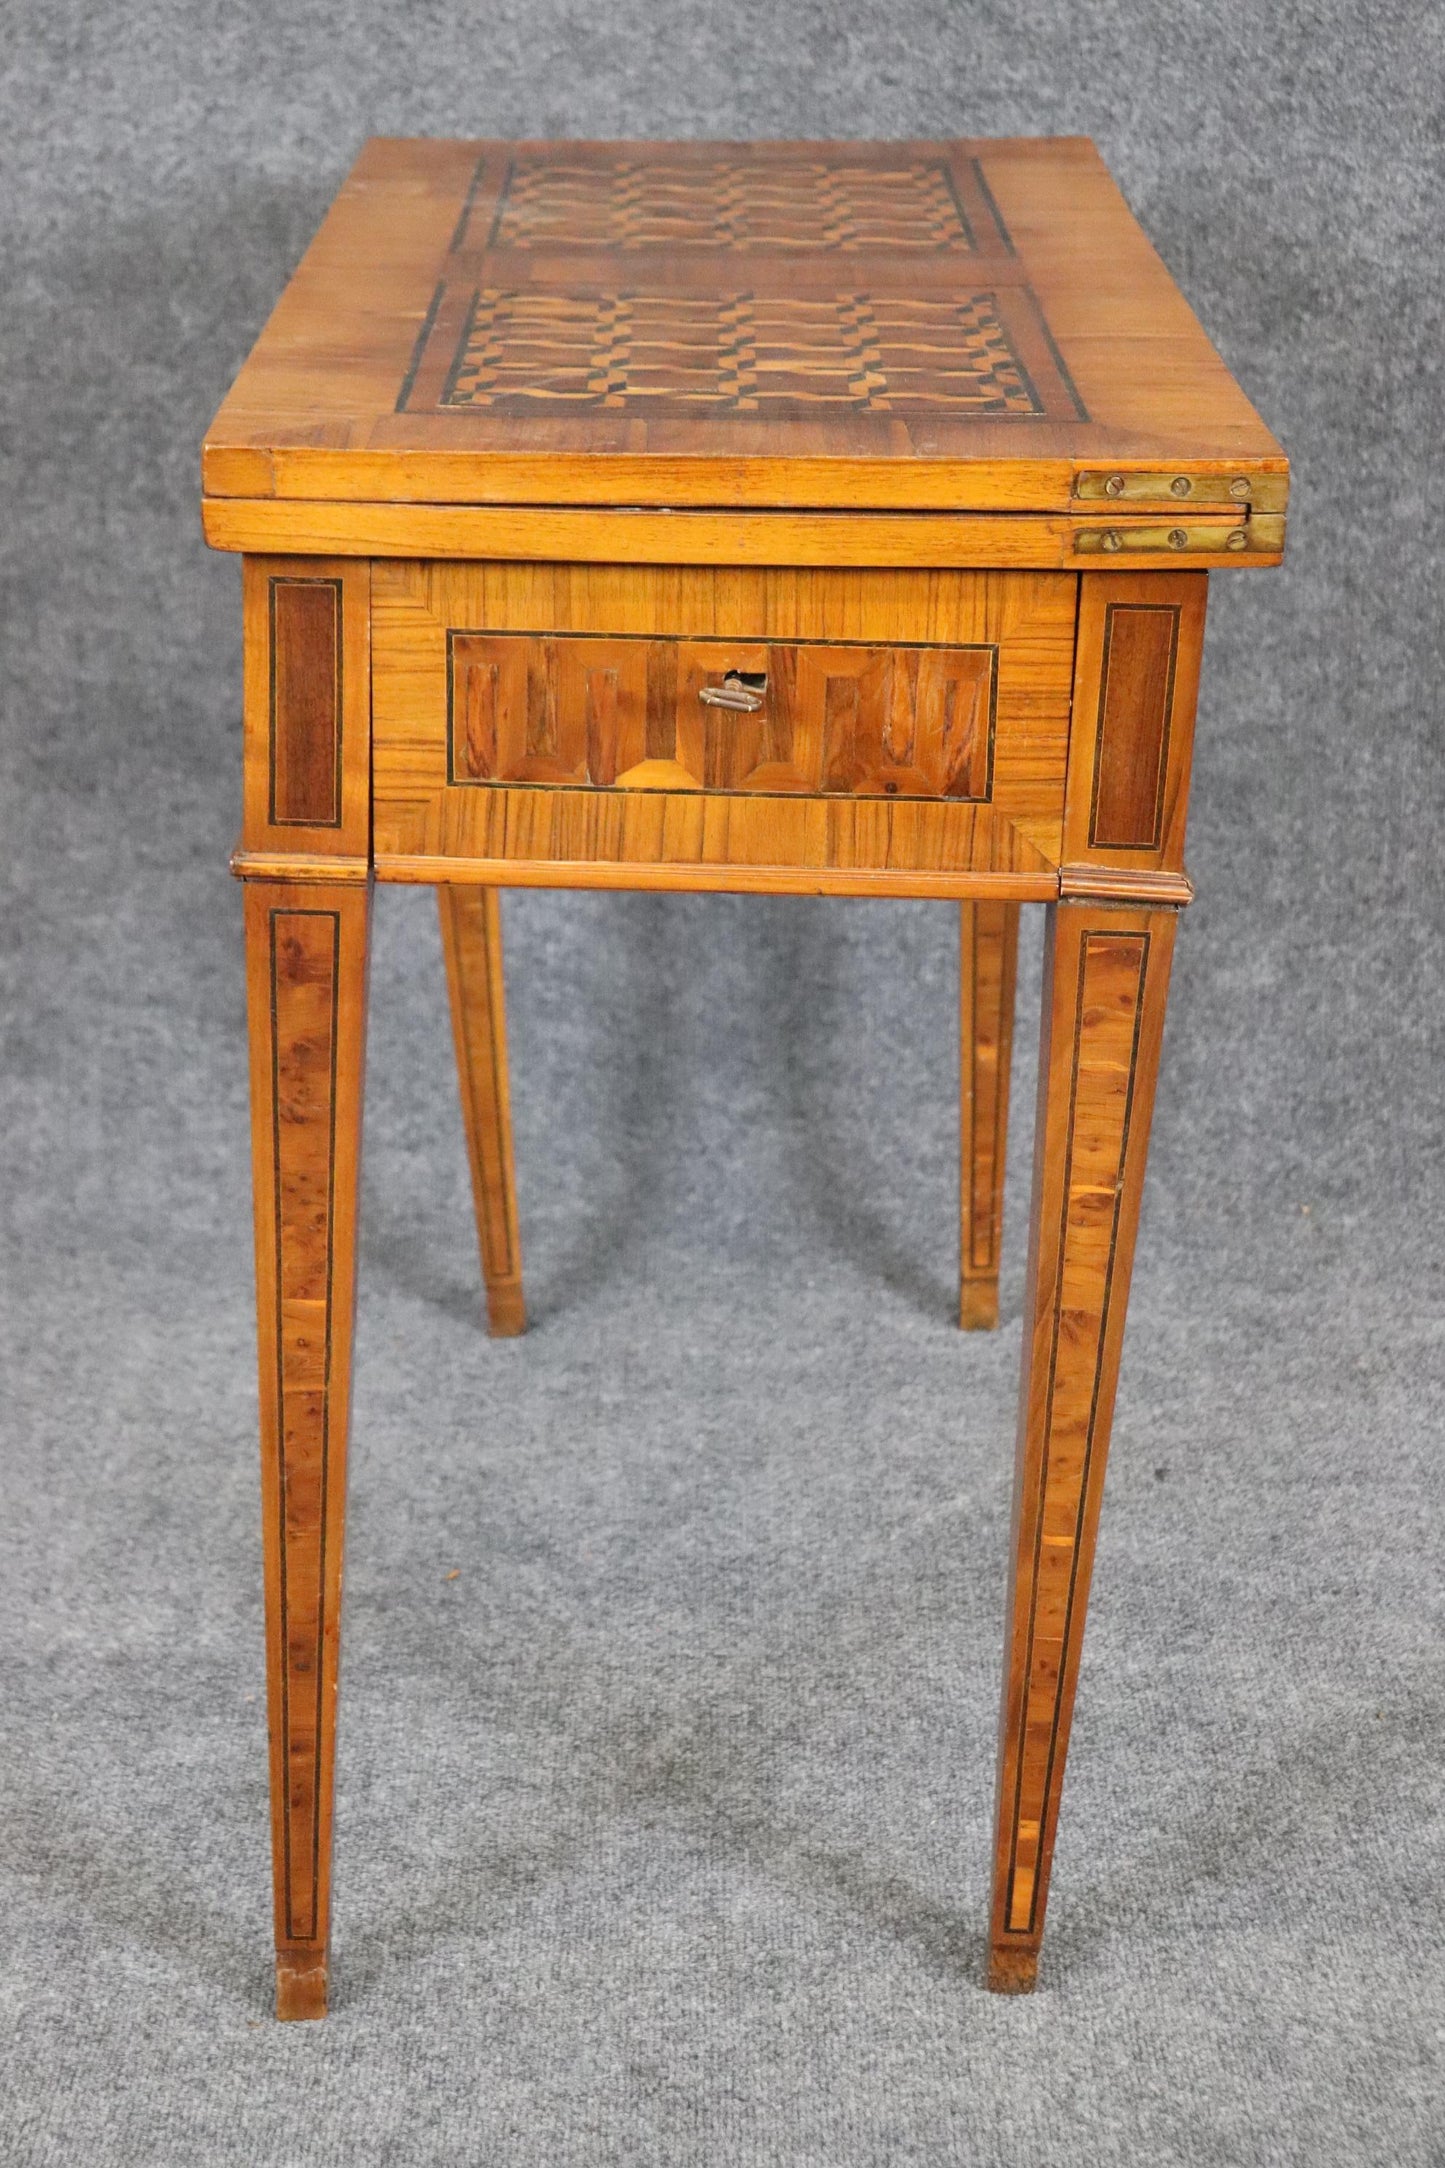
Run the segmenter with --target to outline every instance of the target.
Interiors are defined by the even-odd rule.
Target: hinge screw
[[[1123,538],[1121,532],[1116,529],[1108,529],[1103,532],[1101,539],[1103,548],[1108,551],[1119,551],[1123,546]]]
[[[1170,483],[1171,493],[1178,497],[1185,497],[1191,493],[1192,485],[1191,479],[1186,476],[1176,476]]]
[[[1231,551],[1243,550],[1247,545],[1247,537],[1243,530],[1234,530],[1227,535],[1226,546]]]
[[[1112,474],[1106,480],[1104,486],[1105,494],[1112,498],[1116,498],[1122,495],[1125,489],[1125,480],[1121,474]]]
[[[1186,530],[1178,526],[1169,530],[1167,539],[1170,546],[1176,549],[1182,549],[1186,547],[1188,542],[1188,534]]]
[[[1229,486],[1229,493],[1233,499],[1242,500],[1249,498],[1251,485],[1248,479],[1243,477],[1239,477],[1232,480]]]

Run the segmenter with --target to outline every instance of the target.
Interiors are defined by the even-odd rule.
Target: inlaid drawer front
[[[495,782],[628,788],[988,799],[996,707],[996,650],[993,646],[892,648],[861,643],[790,643],[495,633],[449,629],[447,644],[448,776],[454,785]]]
[[[917,874],[916,893],[944,893],[953,874],[972,869],[1045,895],[1061,854],[1078,587],[1074,573],[1043,572],[376,561],[372,568],[373,844],[379,869],[441,858],[507,866],[507,878],[541,879],[543,867],[612,866],[619,886],[634,866],[696,867],[699,886],[735,867],[817,869],[820,887],[867,891],[871,877]]]

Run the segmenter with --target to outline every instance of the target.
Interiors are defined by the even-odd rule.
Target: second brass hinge
[[[1134,521],[1116,526],[1078,526],[1073,533],[1073,547],[1078,554],[1244,555],[1250,552],[1276,554],[1282,550],[1285,521],[1280,514],[1255,515],[1248,512],[1242,519],[1194,518],[1178,523]]]
[[[1271,473],[1191,474],[1174,470],[1101,468],[1081,471],[1074,475],[1072,493],[1075,501],[1115,503],[1122,506],[1139,503],[1177,503],[1180,507],[1229,506],[1254,512],[1283,512],[1288,496],[1288,475]]]

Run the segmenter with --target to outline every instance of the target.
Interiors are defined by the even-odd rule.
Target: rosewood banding
[[[1089,837],[1091,847],[1157,850],[1160,844],[1180,620],[1179,606],[1114,602],[1107,610]]]
[[[269,586],[271,662],[271,730],[270,819],[275,826],[335,827],[341,822],[341,716],[342,712],[341,581],[272,577]]]

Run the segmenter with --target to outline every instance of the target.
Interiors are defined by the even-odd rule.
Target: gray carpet
[[[1435,2164],[1445,2161],[1441,1751],[1441,763],[1439,9],[1418,5],[811,5],[241,6],[11,7],[4,166],[3,1010],[0,1616],[0,2160],[13,2168],[378,2164],[1018,2164]],[[205,423],[364,133],[869,133],[1091,132],[1299,471],[1288,569],[1216,581],[1190,857],[1202,897],[1184,928],[1041,1992],[1019,2002],[980,1989],[1031,1088],[1031,1026],[1020,1031],[1004,1327],[990,1340],[953,1329],[955,927],[944,906],[520,895],[506,905],[524,1238],[535,1330],[515,1345],[484,1338],[431,899],[390,892],[378,909],[341,1769],[335,2013],[323,2028],[272,2024],[239,900],[223,869],[238,806],[238,576],[198,542],[195,449]],[[1038,1003],[1033,926],[1020,1009]]]

